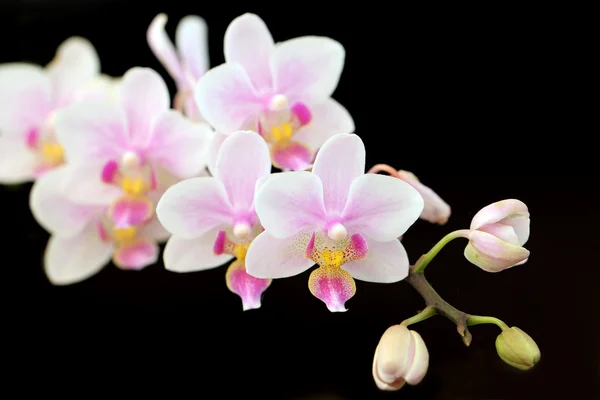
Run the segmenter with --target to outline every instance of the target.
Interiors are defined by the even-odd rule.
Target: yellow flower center
[[[291,122],[288,122],[281,125],[275,126],[270,126],[271,138],[272,142],[278,142],[285,141],[289,140],[292,136],[294,132]]]
[[[114,229],[113,232],[114,237],[116,241],[120,243],[124,242],[128,242],[133,240],[136,238],[137,228],[135,227],[127,227],[129,228],[118,229]]]
[[[122,178],[121,184],[121,188],[128,194],[133,195],[141,195],[146,193],[149,189],[147,183],[142,178],[136,177],[130,177],[126,176]]]
[[[64,152],[63,147],[59,144],[55,142],[44,142],[42,145],[40,150],[44,165],[55,166],[62,164],[64,161]]]
[[[244,261],[249,247],[250,243],[245,243],[243,244],[236,244],[234,245],[233,254],[238,260],[243,261]]]
[[[343,263],[345,254],[343,250],[335,250],[323,249],[321,252],[321,259],[324,265],[322,266],[331,267],[340,267]]]

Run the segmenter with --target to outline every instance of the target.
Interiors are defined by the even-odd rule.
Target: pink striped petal
[[[268,288],[272,281],[271,279],[264,279],[256,278],[248,274],[243,261],[235,260],[228,268],[226,275],[226,284],[230,291],[237,294],[242,300],[243,310],[257,309],[261,307],[261,297],[263,292]]]
[[[250,122],[255,121],[263,106],[261,98],[257,95],[247,74],[239,64],[223,64],[208,71],[197,83],[195,91],[195,97],[199,108],[206,119],[216,130],[225,134],[229,134],[241,129]]]
[[[134,67],[130,69],[123,75],[122,82],[120,86],[120,103],[124,110],[127,117],[128,127],[131,144],[135,147],[140,147],[146,145],[149,141],[153,123],[156,117],[170,108],[170,95],[167,87],[161,76],[156,72],[149,68]]]
[[[281,169],[296,170],[303,170],[309,168],[314,155],[308,147],[298,142],[292,141],[282,141],[284,142],[279,142],[272,146],[271,151],[271,155],[274,166]]]
[[[286,238],[305,231],[313,231],[323,229],[326,224],[326,217],[323,202],[323,190],[321,182],[315,174],[305,171],[275,173],[261,185],[256,195],[255,204],[256,211],[263,227],[273,236],[280,238]]]
[[[184,65],[184,70],[188,70],[195,81],[199,78],[209,69],[209,61],[207,27],[205,20],[198,16],[192,15],[188,15],[181,19],[177,27],[175,36],[178,52]]]
[[[156,207],[157,216],[164,227],[172,233],[187,239],[194,239],[221,226],[232,224],[234,215],[225,188],[221,182],[213,177],[200,177],[181,181],[167,189]]]
[[[348,272],[338,267],[319,267],[311,273],[308,284],[310,292],[316,297],[323,301],[331,312],[342,312],[347,311],[345,304],[356,292],[356,286],[353,278]]]
[[[269,66],[269,61],[274,49],[274,42],[272,36],[263,20],[255,14],[246,13],[232,20],[225,33],[224,42],[225,62],[239,64],[247,73],[253,85],[257,90],[266,89],[271,89],[272,83],[271,72]]]
[[[387,176],[375,174],[365,174],[355,179],[349,190],[348,200],[341,216],[343,223],[347,229],[361,233],[376,241],[385,242],[394,240],[403,235],[414,222],[419,218],[424,206],[423,198],[414,188],[402,180]]]
[[[312,172],[318,176],[322,181],[324,194],[324,204],[329,215],[340,215],[346,204],[350,187],[354,179],[364,174],[365,170],[365,148],[361,139],[356,134],[338,134],[328,139],[317,154]]]
[[[156,243],[148,240],[137,240],[136,242],[124,244],[117,248],[113,256],[113,261],[116,266],[122,269],[135,270],[140,270],[157,262],[159,253],[159,249]]]
[[[260,135],[251,131],[239,131],[232,134],[222,143],[217,157],[214,176],[222,182],[227,192],[230,203],[235,213],[253,214],[254,192],[257,181],[261,178],[270,174],[271,170],[271,164],[268,145]]]

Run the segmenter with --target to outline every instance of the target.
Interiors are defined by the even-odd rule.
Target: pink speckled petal
[[[146,151],[148,158],[158,165],[180,178],[188,178],[198,175],[205,167],[207,163],[207,146],[211,139],[212,129],[205,123],[192,122],[176,111],[170,110],[160,114],[152,128],[150,140]]]
[[[353,277],[346,271],[337,267],[319,267],[310,274],[308,285],[311,293],[316,297],[323,301],[331,312],[342,312],[347,311],[345,304],[356,292],[356,287]]]
[[[149,68],[135,67],[130,69],[123,75],[119,97],[120,103],[124,110],[127,117],[130,139],[132,144],[136,146],[143,146],[149,143],[152,127],[154,119],[170,108],[170,95],[166,84],[161,76],[155,71]]]
[[[343,265],[342,268],[349,272],[354,278],[363,281],[382,283],[390,283],[397,282],[407,277],[409,269],[409,262],[407,254],[402,244],[397,240],[393,240],[389,242],[378,242],[366,237],[368,252],[367,250],[366,258],[355,260]]]
[[[237,64],[223,64],[208,71],[197,83],[195,91],[195,96],[198,106],[204,117],[216,130],[225,134],[229,134],[243,128],[249,120],[256,119],[263,106],[261,98],[256,93],[248,76],[241,66]]]
[[[3,138],[10,135],[25,140],[25,136],[30,129],[40,127],[51,110],[51,83],[41,66],[25,63],[7,63],[0,65],[0,130]]]
[[[44,260],[44,270],[51,283],[55,285],[67,285],[79,282],[89,278],[99,272],[110,260],[114,246],[110,243],[102,241],[98,234],[95,223],[90,223],[84,230],[77,235],[69,238],[60,236],[52,236],[49,241],[45,251]]]
[[[364,174],[365,170],[365,148],[361,138],[354,134],[337,134],[330,138],[322,147],[317,154],[312,172],[318,176],[322,181],[324,193],[324,202],[326,209],[330,215],[341,214],[346,204],[350,187],[354,179]]]
[[[271,59],[271,67],[275,92],[285,94],[291,102],[300,101],[307,103],[319,103],[329,98],[336,88],[343,69],[345,58],[345,51],[343,46],[338,42],[330,38],[313,36],[306,36],[288,40],[277,45]]]
[[[64,196],[63,191],[63,185],[66,178],[68,178],[69,170],[63,166],[50,171],[38,179],[33,186],[30,193],[30,209],[37,222],[45,229],[51,233],[59,235],[63,237],[72,237],[81,233],[94,217],[101,213],[105,206],[74,203]]]
[[[481,209],[473,218],[471,224],[470,229],[475,230],[484,225],[490,224],[502,221],[503,219],[515,216],[522,216],[529,217],[528,207],[521,201],[514,199],[508,199],[493,203]]]
[[[311,166],[311,162],[313,158],[313,153],[308,147],[299,142],[293,141],[287,141],[285,142],[280,142],[272,146],[271,151],[271,157],[274,166],[278,168],[298,171],[299,170],[304,170]]]
[[[263,227],[272,235],[279,238],[284,238],[292,236],[304,231],[312,231],[322,229],[326,223],[325,211],[323,203],[323,191],[321,182],[315,174],[305,171],[298,171],[294,172],[286,172],[274,174],[267,179],[258,190],[255,199],[255,208]]]
[[[464,256],[471,262],[487,272],[498,272],[521,263],[529,257],[529,251],[522,247],[510,244],[505,241],[498,238],[489,233],[480,231],[472,231],[469,235],[470,242],[465,249]]]
[[[205,20],[198,16],[194,15],[188,15],[181,19],[177,27],[175,36],[177,48],[185,69],[191,73],[193,79],[196,80],[206,72],[209,68],[209,61],[207,27]]]
[[[157,262],[159,253],[159,249],[156,243],[152,241],[139,239],[131,243],[124,244],[117,248],[113,256],[113,261],[116,266],[122,269],[133,270],[140,270]]]
[[[341,217],[346,228],[362,234],[377,241],[385,242],[394,240],[403,235],[414,222],[419,218],[424,206],[423,198],[414,188],[402,180],[387,176],[375,174],[365,174],[355,179],[349,189],[348,200]]]
[[[154,18],[148,28],[146,36],[149,47],[153,53],[174,80],[178,83],[184,81],[184,75],[178,55],[172,42],[165,31],[165,26],[168,20],[167,15],[161,13]]]
[[[163,254],[164,264],[166,269],[173,272],[182,273],[201,271],[221,266],[225,264],[232,259],[232,256],[225,254],[218,255],[214,253],[213,248],[215,241],[217,232],[213,230],[195,239],[185,239],[178,236],[172,236],[167,243]]]
[[[242,300],[243,311],[261,308],[261,297],[263,292],[268,288],[272,281],[271,279],[264,279],[256,278],[248,274],[243,261],[235,260],[229,267],[226,273],[226,284],[230,291],[237,294]]]
[[[80,89],[100,73],[100,60],[96,51],[92,44],[88,40],[81,37],[70,37],[60,44],[56,52],[54,59],[47,65],[46,69],[52,83],[52,100],[54,107],[59,108],[66,106],[75,100],[76,93]]]
[[[125,113],[118,106],[107,101],[89,101],[72,105],[56,113],[55,125],[58,142],[63,146],[67,160],[71,163],[82,164],[95,160],[99,162],[113,160],[119,160],[123,152],[127,150],[130,141]]]
[[[225,33],[224,40],[224,50],[226,62],[239,64],[247,73],[254,86],[257,90],[270,90],[272,86],[271,72],[269,67],[269,63],[274,47],[274,42],[272,36],[263,20],[256,14],[246,13],[232,20]]]
[[[271,163],[268,146],[263,138],[255,132],[249,131],[239,131],[231,134],[221,145],[215,167],[215,177],[222,182],[226,190],[234,212],[244,214],[253,213],[254,193],[256,182],[261,178],[270,174],[271,170]]]
[[[444,225],[450,216],[451,212],[450,206],[436,193],[430,188],[421,183],[413,174],[407,171],[401,170],[397,172],[397,177],[408,183],[417,190],[424,200],[424,208],[420,218],[429,222]]]
[[[347,110],[335,100],[330,98],[323,102],[310,107],[312,117],[310,121],[307,125],[301,127],[294,136],[295,140],[308,146],[311,150],[315,151],[321,147],[328,139],[336,134],[345,133],[352,133],[355,128],[353,119]]]
[[[144,197],[122,197],[111,206],[108,212],[108,216],[112,221],[114,223],[115,229],[124,229],[138,225],[139,225],[149,220],[153,215],[154,207],[151,201]]]
[[[16,137],[9,135],[0,136],[0,184],[12,184],[25,182],[34,180],[39,162],[37,154],[26,146],[25,141],[20,137]]]
[[[194,239],[220,226],[231,224],[233,217],[232,207],[228,199],[225,188],[221,182],[213,177],[198,177],[179,182],[167,189],[156,207],[156,213],[160,221],[167,230],[174,234],[187,239]]]
[[[261,232],[252,242],[248,250],[246,257],[246,264],[247,272],[251,275],[258,278],[282,278],[297,275],[308,269],[315,263],[305,257],[305,252],[311,236],[310,234],[302,234],[284,239],[279,239],[272,236],[267,232]]]

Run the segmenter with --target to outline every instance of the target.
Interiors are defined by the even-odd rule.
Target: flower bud
[[[417,332],[410,330],[405,325],[394,325],[387,329],[382,336],[375,352],[372,371],[375,382],[378,388],[382,390],[391,391],[398,390],[406,383],[413,385],[418,384],[426,374],[429,362],[429,355],[427,349],[423,340]]]
[[[529,251],[523,247],[529,238],[530,228],[529,212],[527,206],[519,200],[510,199],[494,203],[483,208],[472,219],[469,236],[469,243],[466,248],[464,254],[469,261],[488,272],[498,272],[511,267],[525,263],[529,256]]]
[[[540,359],[541,355],[540,350],[536,343],[527,333],[516,327],[511,327],[503,331],[496,339],[496,347],[498,354],[503,361],[516,368],[523,370],[530,370]]]
[[[411,185],[411,186],[417,190],[424,200],[424,208],[420,216],[420,218],[431,223],[436,223],[442,225],[446,224],[451,214],[451,208],[441,197],[430,188],[421,183],[417,177],[409,171],[399,170],[397,172],[397,177]]]

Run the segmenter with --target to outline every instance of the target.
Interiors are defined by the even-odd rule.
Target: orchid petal
[[[47,245],[44,258],[44,269],[47,276],[51,283],[55,285],[67,285],[76,283],[87,279],[99,272],[110,260],[114,246],[110,243],[104,242],[100,239],[94,226],[91,224],[79,234],[75,236],[68,238],[60,236],[52,236]]]
[[[74,104],[58,112],[55,120],[56,134],[59,142],[63,146],[68,162],[79,164],[83,164],[91,161],[104,162],[114,159],[118,159],[127,148],[129,140],[126,117],[118,107],[106,101],[91,101]]]
[[[196,80],[206,72],[209,68],[209,61],[207,27],[205,20],[198,16],[193,15],[189,15],[181,19],[177,27],[175,38],[178,51],[181,59],[194,78]]]
[[[231,205],[227,197],[226,189],[220,181],[211,177],[198,177],[179,182],[168,189],[158,203],[156,211],[158,217],[163,226],[172,233],[186,239],[196,238],[218,227],[232,222]]]
[[[68,175],[69,171],[64,167],[59,167],[46,173],[35,182],[30,193],[30,207],[33,215],[39,224],[46,230],[51,233],[65,237],[72,237],[80,234],[90,221],[100,213],[103,207],[99,206],[73,203],[64,196],[62,191],[65,179]]]
[[[353,297],[356,292],[356,285],[354,280],[348,272],[338,267],[319,267],[310,274],[308,285],[310,292],[316,297],[323,301],[331,312],[346,312],[345,304],[349,299]]]
[[[154,210],[153,204],[146,197],[133,197],[125,196],[120,198],[112,204],[108,211],[108,218],[113,222],[116,229],[124,229],[143,224],[153,216]]]
[[[76,92],[74,96],[74,102],[93,101],[108,101],[116,103],[118,101],[120,78],[116,78],[102,74],[95,77],[79,89]]]
[[[35,176],[35,171],[39,162],[38,155],[26,146],[25,139],[8,135],[2,135],[0,138],[0,183],[5,184],[9,184],[20,183],[33,180]]]
[[[272,281],[271,279],[266,279],[256,278],[248,274],[244,264],[242,261],[236,260],[228,267],[226,274],[226,282],[228,289],[232,292],[237,294],[242,300],[243,310],[257,309],[261,307],[261,298],[262,294],[270,285]]]
[[[412,186],[402,180],[387,176],[375,174],[364,174],[353,181],[348,194],[348,201],[342,213],[341,217],[346,228],[363,234],[377,241],[385,242],[394,240],[405,233],[412,224],[419,218],[424,206],[423,198]]]
[[[274,48],[274,42],[272,36],[263,20],[259,16],[250,13],[246,13],[232,20],[225,33],[224,42],[224,47],[225,59],[227,63],[234,63],[238,64],[245,70],[254,86],[258,90],[271,88],[272,84],[271,72],[269,66],[269,61]]]
[[[307,103],[319,103],[329,98],[337,87],[344,66],[345,54],[344,48],[339,42],[326,37],[306,36],[288,40],[277,45],[273,54],[270,64],[274,82],[274,92],[285,94],[291,102],[300,101]]]
[[[352,133],[355,128],[353,119],[349,113],[343,106],[333,99],[330,98],[325,101],[317,105],[311,106],[312,120],[306,125],[301,127],[294,136],[295,140],[308,146],[311,150],[315,151],[321,147],[329,138],[336,134],[343,133]]]
[[[406,252],[402,244],[397,240],[393,240],[389,242],[379,242],[366,238],[368,250],[366,258],[352,261],[343,265],[342,268],[349,272],[355,279],[363,281],[379,283],[390,283],[397,282],[407,277],[409,270],[409,260]]]
[[[181,273],[200,271],[214,268],[223,265],[233,258],[233,256],[226,254],[217,255],[213,252],[213,248],[217,233],[214,229],[196,238],[192,239],[186,239],[176,235],[172,236],[168,241],[165,247],[163,258],[165,267],[169,271]]]
[[[100,60],[94,46],[86,39],[74,36],[67,39],[59,45],[54,58],[47,66],[47,70],[53,87],[52,94],[54,107],[62,107],[73,101],[76,91],[82,87],[100,73]]]
[[[323,188],[321,182],[316,175],[306,171],[297,171],[295,172],[286,172],[274,174],[267,179],[258,190],[255,200],[255,208],[263,227],[273,236],[279,238],[286,238],[307,230],[315,230],[322,229],[325,224],[325,210],[323,202]]]
[[[122,189],[114,185],[103,182],[101,178],[105,163],[92,161],[81,165],[67,164],[64,168],[68,170],[63,182],[63,194],[70,201],[81,204],[100,205],[108,205],[118,198],[122,193]]]
[[[37,129],[43,123],[51,108],[51,83],[40,66],[24,63],[8,63],[0,66],[0,136],[14,135],[24,139],[24,135],[31,129]]]
[[[493,203],[483,208],[475,214],[472,220],[470,228],[472,230],[479,229],[481,226],[494,223],[499,222],[505,218],[518,215],[529,217],[528,209],[525,203],[515,199],[508,199]]]
[[[313,153],[308,147],[301,143],[294,141],[283,141],[273,145],[271,148],[271,156],[273,161],[273,165],[280,169],[299,170],[304,170],[310,167],[313,157]]]
[[[407,171],[401,170],[397,172],[397,177],[406,182],[416,189],[423,198],[424,202],[424,208],[421,214],[420,218],[432,223],[445,224],[450,216],[451,212],[450,206],[436,193],[430,188],[419,181],[415,175]]]
[[[482,226],[478,230],[489,233],[498,238],[507,242],[508,243],[519,246],[520,245],[519,240],[512,226],[501,223],[495,223]]]
[[[218,131],[228,134],[240,129],[260,112],[262,108],[262,101],[255,91],[249,77],[241,66],[237,64],[223,64],[210,70],[199,79],[195,91],[195,98],[204,118]]]
[[[211,138],[212,132],[211,127],[204,123],[193,122],[176,111],[169,110],[158,117],[152,130],[152,134],[147,151],[148,157],[154,160],[156,164],[161,166],[180,178],[189,178],[197,175],[205,168],[207,161],[207,155],[206,148]]]
[[[159,254],[159,250],[158,246],[155,242],[148,240],[137,240],[134,242],[125,244],[118,247],[113,256],[113,262],[118,268],[129,270],[140,270],[157,262]]]
[[[499,272],[503,270],[523,263],[529,256],[530,252],[526,248],[511,244],[489,233],[476,230],[470,232],[469,237],[470,240],[465,249],[464,254],[467,260],[488,272]]]
[[[127,117],[129,132],[132,142],[138,146],[142,146],[148,144],[152,124],[156,116],[157,116],[170,108],[170,97],[168,89],[162,77],[156,72],[149,68],[133,67],[124,74],[120,90],[120,101]]]
[[[229,136],[219,132],[214,132],[208,145],[207,152],[208,153],[207,160],[207,165],[208,169],[212,176],[216,175],[215,174],[216,163],[218,156],[220,148],[225,140]]]
[[[337,134],[330,138],[321,148],[317,154],[312,172],[320,178],[323,184],[324,198],[324,204],[329,214],[340,214],[343,210],[346,204],[350,187],[354,179],[364,174],[365,162],[365,148],[361,138],[354,134]]]
[[[239,131],[230,135],[222,144],[217,158],[215,170],[215,177],[223,183],[234,211],[239,212],[248,212],[252,207],[254,200],[254,191],[257,181],[262,177],[270,174],[271,164],[268,145],[260,135],[251,131]]]
[[[154,18],[148,28],[146,35],[148,44],[155,57],[158,59],[169,74],[176,82],[182,82],[184,79],[184,75],[181,64],[174,46],[165,30],[165,26],[168,20],[167,14],[161,13]]]
[[[249,246],[245,261],[247,272],[254,277],[266,279],[271,277],[272,279],[289,277],[300,274],[310,268],[315,263],[304,256],[312,234],[307,233],[296,235],[283,239],[276,238],[265,231],[257,236]]]

